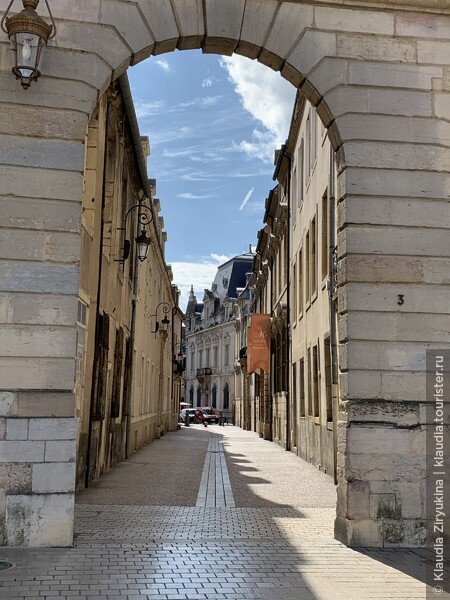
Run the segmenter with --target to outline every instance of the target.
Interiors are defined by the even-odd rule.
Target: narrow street
[[[349,549],[332,538],[336,496],[330,477],[274,444],[261,440],[256,434],[231,427],[195,425],[164,436],[121,464],[78,496],[75,523],[75,546],[71,549],[0,549],[0,560],[14,562],[14,568],[0,572],[0,596],[2,600],[56,598],[84,600],[100,598],[137,600],[144,598],[164,600],[224,599],[313,600],[354,599],[421,599],[425,598],[424,571],[424,550]]]

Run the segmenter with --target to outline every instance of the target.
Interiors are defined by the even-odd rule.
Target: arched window
[[[224,410],[228,410],[229,408],[229,387],[228,383],[226,383],[224,388],[223,395],[223,408]]]
[[[200,385],[197,389],[197,407],[200,407],[201,405],[201,389]]]
[[[194,388],[192,384],[189,391],[189,402],[193,407],[194,393]]]
[[[217,406],[217,387],[215,383],[212,389],[212,408],[216,408]]]

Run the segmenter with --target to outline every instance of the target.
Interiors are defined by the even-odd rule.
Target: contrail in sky
[[[253,193],[254,189],[254,187],[252,187],[245,197],[241,204],[239,211],[242,211],[245,206]]]

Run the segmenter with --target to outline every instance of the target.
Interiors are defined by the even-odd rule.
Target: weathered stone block
[[[328,29],[349,32],[364,32],[376,34],[376,33],[389,35],[394,33],[394,15],[374,10],[370,11],[370,18],[366,11],[342,8],[338,11],[331,10],[327,7],[316,6],[314,14],[316,26],[320,29]]]
[[[246,2],[242,26],[241,39],[257,47],[262,47],[266,38],[276,10],[279,5],[275,0],[251,0]]]
[[[28,419],[8,418],[7,423],[6,440],[26,440],[28,437]]]
[[[182,2],[174,3],[174,9],[177,14],[183,40],[196,38],[199,40],[205,36],[205,30],[203,12],[203,5],[202,0],[185,0]],[[200,44],[194,46],[195,48],[199,48]]]
[[[287,54],[302,33],[302,29],[311,25],[313,21],[313,7],[302,4],[283,2],[279,8],[276,18],[271,27],[269,35],[264,45],[266,49],[283,58],[287,57]],[[291,63],[291,60],[287,61]]]
[[[372,63],[364,61],[351,61],[349,64],[349,83],[356,85],[376,86],[407,89],[410,88],[428,90],[432,90],[432,79],[437,77],[442,78],[443,72],[441,67],[433,66],[422,66],[407,64],[392,64]]]
[[[76,321],[77,299],[75,296],[67,296],[44,294],[0,294],[0,303],[7,307],[7,313],[3,322],[5,323],[26,324],[49,325],[74,325]]]
[[[0,440],[5,440],[6,434],[6,422],[7,422],[6,418],[0,418]]]
[[[61,231],[75,233],[79,233],[80,229],[80,208],[78,204],[71,202],[51,201],[36,199],[0,198],[0,203],[2,218],[2,223],[5,228],[10,227],[16,229],[45,230]]]
[[[315,67],[320,63],[324,56],[331,57],[336,56],[336,34],[325,32],[320,32],[308,30],[304,34],[300,39],[294,50],[290,54],[288,58],[289,63],[293,66],[300,72],[305,75],[309,73]]]
[[[369,89],[368,96],[368,108],[370,113],[381,113],[391,115],[420,116],[424,117],[432,115],[432,93],[428,92],[408,90],[374,89]]]
[[[0,107],[0,133],[10,135],[23,136],[28,135],[38,138],[75,140],[84,141],[88,120],[85,114],[33,106],[34,105],[28,105],[25,110],[18,110],[17,106],[5,105],[3,103]]]
[[[74,396],[72,392],[62,393],[64,392],[53,392],[47,389],[45,392],[29,391],[23,390],[19,392],[18,409],[18,417],[73,417],[74,411]]]
[[[6,492],[6,494],[27,494],[31,493],[31,489],[32,473],[30,464],[9,464],[11,465],[0,464],[0,488]]]
[[[170,3],[165,0],[154,0],[150,2],[141,3],[141,9],[151,29],[152,34],[156,41],[162,41],[179,38],[179,33],[174,14]]]
[[[82,172],[68,171],[62,175],[61,171],[58,172],[50,169],[30,169],[24,166],[20,167],[5,165],[1,165],[0,190],[0,195],[7,196],[16,195],[26,198],[41,198],[43,189],[47,198],[76,201],[81,201],[82,193],[83,177]],[[20,195],[15,187],[18,180],[21,182],[20,191]],[[0,139],[3,144],[3,135]]]
[[[392,520],[401,518],[402,514],[401,507],[397,502],[396,495],[393,493],[370,494],[370,517],[374,519],[379,519],[383,518]]]
[[[372,426],[362,426],[352,425],[348,431],[348,444],[347,451],[352,454],[374,454],[379,452],[381,455],[387,453],[408,455],[411,445],[411,432],[406,429],[399,429],[394,427]]]
[[[14,392],[0,391],[0,416],[4,417],[13,416],[17,416],[18,406],[18,394]]]
[[[341,33],[337,33],[337,41],[338,55],[343,57],[369,61],[385,61],[391,63],[416,63],[416,43],[412,40],[402,40],[386,36],[368,36],[355,34]],[[390,68],[387,64],[386,69]]]
[[[44,451],[45,447],[44,442],[38,441],[0,441],[0,463],[30,463],[44,460]]]
[[[29,440],[72,440],[76,438],[76,422],[75,418],[31,418],[29,428]]]
[[[69,462],[60,463],[33,464],[32,468],[32,492],[37,494],[62,493],[71,492],[75,490],[75,463],[67,463]]]
[[[45,445],[45,462],[72,462],[76,460],[76,455],[77,449],[75,441],[47,441]]]
[[[448,65],[448,58],[450,50],[450,44],[448,41],[438,40],[419,40],[417,43],[417,48],[418,62],[424,64],[431,64]]]
[[[0,164],[19,166],[29,166],[39,168],[66,169],[72,171],[82,171],[84,163],[84,148],[81,141],[58,140],[46,140],[21,136],[13,136],[10,135],[2,137],[0,156]]]
[[[411,519],[407,520],[404,519],[400,520],[387,520],[383,522],[383,527],[384,547],[406,547],[408,548],[421,547],[425,545],[427,537],[426,532],[426,522],[418,519]]]
[[[7,497],[6,520],[5,524],[7,544],[13,546],[50,547],[70,547],[73,542],[74,494],[44,494],[34,495],[11,495]]]
[[[100,22],[111,26],[115,28],[133,51],[133,53],[139,52],[143,48],[151,44],[155,41],[152,36],[149,28],[142,16],[137,5],[132,3],[128,3],[103,1],[101,6],[100,17]]]
[[[370,486],[369,482],[365,481],[353,481],[348,483],[347,496],[347,505],[348,515],[353,519],[365,519],[369,518]]]

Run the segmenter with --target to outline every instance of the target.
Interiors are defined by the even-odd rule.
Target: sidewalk
[[[138,453],[77,496],[75,546],[71,549],[24,550],[0,548],[0,559],[15,563],[15,568],[0,572],[0,596],[3,600],[57,598],[76,600],[100,599],[219,600],[264,599],[268,600],[403,599],[425,599],[423,551],[377,550],[351,550],[334,540],[332,534],[335,509],[335,488],[330,478],[295,456],[249,432],[234,427],[192,426],[166,435]]]

